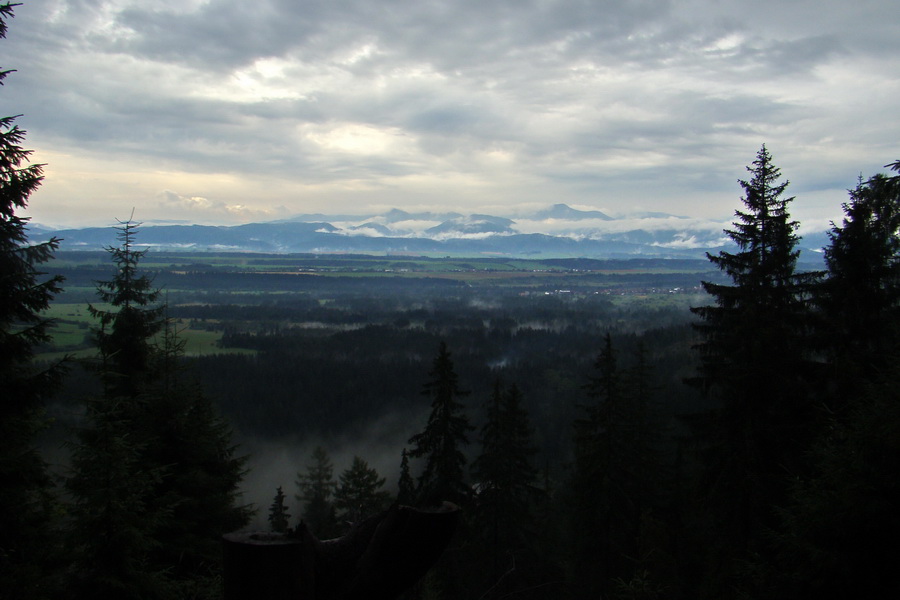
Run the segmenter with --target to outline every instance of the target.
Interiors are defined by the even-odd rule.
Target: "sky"
[[[272,220],[308,213],[373,214],[392,208],[490,214],[514,218],[556,203],[623,216],[639,211],[658,211],[700,219],[730,220],[739,205],[745,169],[765,143],[790,185],[791,213],[808,228],[822,229],[840,216],[847,189],[900,157],[900,11],[894,0],[419,0],[24,0],[0,45],[0,67],[15,70],[0,89],[0,115],[18,114],[33,161],[46,163],[46,179],[25,212],[36,223],[57,227],[113,224],[133,213],[138,221],[231,224]]]

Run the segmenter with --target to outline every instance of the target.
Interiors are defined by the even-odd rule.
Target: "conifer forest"
[[[60,240],[30,245],[27,218],[19,216],[44,179],[43,166],[32,162],[16,117],[0,118],[0,597],[9,599],[106,598],[170,600],[222,598],[222,535],[239,530],[289,531],[302,521],[320,540],[340,537],[350,525],[398,504],[425,508],[449,501],[461,508],[459,527],[439,561],[404,597],[437,600],[565,599],[898,598],[900,514],[900,347],[900,162],[860,179],[842,201],[844,218],[833,225],[821,257],[801,256],[789,185],[768,148],[750,149],[725,249],[703,260],[442,258],[407,256],[156,253],[140,244],[141,223],[133,217],[119,221],[116,243],[105,252],[60,251]],[[0,5],[0,37],[4,36],[15,5]]]

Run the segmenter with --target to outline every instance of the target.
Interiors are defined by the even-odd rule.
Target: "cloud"
[[[184,196],[170,190],[166,190],[158,194],[159,201],[158,205],[168,217],[189,216],[202,218],[204,221],[224,217],[231,221],[245,221],[265,219],[272,219],[287,216],[287,210],[283,207],[272,209],[253,208],[242,204],[227,204],[221,201],[216,201],[200,196]]]
[[[365,207],[434,205],[471,212],[513,212],[522,203],[640,204],[661,211],[674,205],[695,216],[726,214],[735,201],[734,183],[761,143],[767,142],[797,189],[823,189],[841,197],[858,172],[871,173],[898,156],[896,110],[900,64],[900,28],[889,0],[758,1],[751,12],[737,0],[631,0],[609,3],[570,0],[466,2],[324,1],[259,0],[250,8],[236,0],[48,0],[19,7],[4,47],[4,67],[17,69],[0,96],[9,113],[27,112],[23,124],[50,153],[74,151],[97,166],[127,162],[159,190],[173,187],[161,174],[179,173],[179,180],[232,180],[232,188],[190,186],[197,198],[218,198],[212,205],[160,204],[158,210],[204,211],[251,219],[282,203],[290,210],[364,211]],[[842,198],[817,196],[818,212],[837,214]],[[137,195],[122,200],[137,205]]]

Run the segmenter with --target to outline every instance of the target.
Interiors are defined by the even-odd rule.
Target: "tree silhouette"
[[[900,533],[900,521],[892,501],[900,492],[895,472],[900,468],[900,439],[896,434],[900,425],[900,407],[896,397],[900,376],[896,366],[900,297],[900,179],[877,174],[850,191],[850,200],[844,205],[845,219],[830,232],[831,244],[825,248],[827,275],[817,291],[816,304],[820,311],[820,345],[831,367],[826,391],[828,419],[810,450],[812,467],[808,475],[793,480],[788,501],[779,508],[774,551],[761,557],[757,565],[762,583],[757,595],[773,598],[821,597],[892,597],[900,593],[896,580],[880,576],[899,560],[892,542]]]
[[[625,395],[623,388],[623,374],[610,334],[606,333],[601,351],[594,362],[594,373],[585,387],[591,402],[583,407],[584,416],[575,421],[575,459],[571,482],[572,498],[571,522],[573,563],[575,571],[576,588],[587,594],[606,594],[614,575],[622,572],[622,556],[632,549],[620,525],[622,519],[627,517],[621,514],[625,499],[623,495],[624,469],[622,452],[629,452],[624,446]]]
[[[332,498],[337,486],[333,478],[333,466],[326,450],[322,446],[317,446],[312,453],[313,462],[308,465],[306,473],[298,473],[296,483],[300,491],[296,498],[303,503],[302,517],[303,521],[310,530],[321,539],[328,538],[338,535],[336,513]]]
[[[784,196],[788,181],[780,181],[781,174],[764,145],[749,168],[751,179],[738,181],[744,191],[744,210],[737,210],[733,229],[725,232],[737,246],[737,252],[722,251],[708,258],[731,279],[731,285],[703,281],[703,287],[715,301],[715,305],[691,308],[702,320],[695,326],[703,341],[697,346],[701,360],[699,377],[692,381],[708,392],[716,407],[696,423],[696,431],[705,444],[706,495],[717,521],[713,528],[719,544],[710,548],[716,560],[722,561],[723,572],[731,572],[735,563],[731,559],[758,551],[766,527],[772,525],[772,507],[785,498],[787,474],[801,471],[811,431],[812,405],[805,377],[811,375],[808,294],[812,275],[797,273],[797,223],[789,215],[790,198]]]
[[[369,467],[367,462],[358,456],[354,456],[351,466],[340,475],[334,503],[339,519],[346,522],[355,523],[367,517],[372,516],[386,509],[390,504],[392,499],[390,493],[382,489],[386,480],[380,477],[375,469]]]
[[[221,574],[220,536],[247,523],[251,511],[237,504],[239,484],[243,476],[245,459],[236,455],[229,426],[218,416],[209,398],[195,385],[185,384],[180,375],[183,346],[172,323],[163,317],[167,306],[152,306],[161,292],[152,287],[152,280],[139,272],[139,262],[145,253],[133,251],[136,224],[129,220],[118,229],[122,247],[108,249],[118,270],[113,278],[98,285],[98,296],[113,309],[91,307],[91,313],[101,320],[96,336],[102,360],[103,395],[87,401],[87,418],[74,451],[73,472],[67,483],[76,509],[72,524],[72,553],[80,561],[105,565],[106,573],[79,582],[87,596],[99,590],[91,581],[115,580],[134,584],[147,577],[163,578],[168,589],[185,591],[195,584],[209,583]],[[129,515],[109,514],[109,522],[131,520],[131,535],[98,539],[92,531],[99,513],[131,510]],[[107,556],[134,557],[126,562],[97,558]],[[162,348],[152,338],[162,330]],[[124,500],[104,504],[104,497]],[[90,545],[78,542],[90,537]]]
[[[474,529],[485,558],[485,568],[481,571],[488,584],[496,584],[509,568],[509,564],[533,565],[540,537],[537,516],[540,502],[545,495],[534,484],[538,474],[533,462],[537,449],[533,440],[534,432],[519,389],[514,383],[505,389],[497,379],[486,407],[487,419],[480,432],[481,452],[472,464],[472,474],[476,491],[472,518]],[[503,594],[527,587],[528,569],[523,569],[505,578]],[[501,588],[494,588],[494,592],[501,593]]]
[[[443,501],[462,503],[469,497],[469,491],[465,481],[465,467],[467,460],[461,448],[468,444],[468,432],[474,429],[463,411],[463,406],[457,399],[468,394],[458,388],[458,377],[445,342],[441,342],[438,353],[433,362],[429,381],[424,384],[422,394],[431,399],[431,411],[425,429],[408,440],[413,447],[407,455],[414,458],[425,458],[425,466],[418,480],[417,495],[421,504],[439,504]]]
[[[140,224],[129,219],[119,224],[117,236],[120,242],[120,246],[107,248],[117,270],[110,280],[98,282],[97,294],[101,301],[109,305],[110,309],[89,305],[90,314],[99,319],[100,326],[95,332],[96,343],[101,355],[103,376],[108,395],[135,396],[154,375],[156,349],[152,342],[153,336],[163,330],[164,322],[164,307],[156,304],[162,291],[154,287],[152,278],[139,272],[139,262],[147,251],[136,251],[134,247],[136,235]]]
[[[282,533],[287,532],[289,525],[290,515],[285,504],[285,496],[280,485],[276,491],[276,495],[273,500],[273,502],[269,509],[268,519],[271,531]]]
[[[41,315],[61,288],[62,277],[44,278],[39,266],[50,260],[60,244],[57,237],[38,245],[28,245],[28,218],[19,216],[43,180],[43,165],[29,163],[32,152],[22,147],[26,132],[16,124],[17,116],[0,117],[0,380],[4,383],[0,404],[0,549],[0,588],[11,597],[25,597],[40,594],[50,580],[37,568],[48,554],[47,526],[50,515],[49,494],[50,482],[46,475],[43,461],[34,448],[35,436],[44,423],[42,414],[43,402],[56,386],[62,373],[59,364],[48,368],[35,367],[33,360],[36,347],[50,340],[50,321]],[[13,18],[15,4],[0,4],[0,38],[6,38],[8,19]],[[0,84],[13,71],[0,69]]]
[[[849,202],[843,205],[845,216],[841,225],[834,225],[829,233],[831,243],[824,249],[826,276],[816,293],[816,303],[820,311],[821,346],[826,348],[829,360],[838,368],[831,370],[832,379],[838,379],[838,386],[830,404],[833,413],[841,413],[859,387],[860,378],[870,380],[891,365],[898,349],[897,336],[900,325],[900,181],[895,177],[877,175],[851,189]]]

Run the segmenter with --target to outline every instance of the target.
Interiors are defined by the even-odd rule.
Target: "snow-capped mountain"
[[[722,231],[731,223],[705,219],[695,219],[660,213],[614,218],[600,211],[574,209],[564,204],[558,204],[543,210],[514,218],[480,214],[463,215],[456,213],[410,213],[395,208],[382,214],[358,215],[300,215],[280,221],[231,226],[173,225],[144,225],[139,232],[137,243],[157,250],[226,251],[293,253],[390,253],[395,252],[448,255],[503,254],[513,256],[622,258],[630,256],[704,258],[707,252],[726,247],[729,241]],[[116,244],[115,230],[111,228],[89,228],[52,231],[34,225],[31,230],[32,241],[42,241],[54,235],[63,239],[62,250],[96,250]],[[801,245],[811,257],[826,242],[824,234],[806,237]]]

